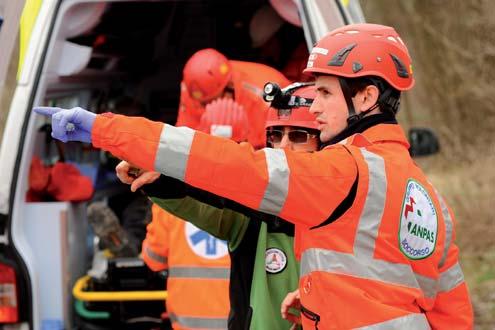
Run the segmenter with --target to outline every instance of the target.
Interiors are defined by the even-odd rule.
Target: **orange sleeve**
[[[126,160],[138,167],[143,169],[150,170],[154,170],[155,156],[164,123],[151,121],[140,117],[130,117],[108,113],[105,114],[97,115],[92,130],[92,144],[96,147],[111,152],[115,157]]]
[[[256,151],[248,144],[238,144],[231,140],[212,136],[183,127],[175,127],[154,122],[141,118],[133,118],[115,115],[109,117],[98,115],[93,126],[93,144],[143,169],[154,170],[183,181],[193,186],[232,200],[259,211],[279,216],[293,223],[311,226],[319,224],[326,220],[347,195],[357,175],[357,167],[353,157],[342,145],[336,145],[319,152],[311,153],[301,153],[267,148]]]
[[[239,145],[234,142],[200,133],[196,133],[192,145],[185,175],[185,181],[191,185],[238,202],[254,209],[279,216],[293,223],[309,226],[318,225],[327,219],[349,192],[357,174],[357,167],[354,159],[344,147],[339,145],[314,153],[302,153],[266,148],[255,152],[248,144]]]
[[[449,208],[448,211],[453,224],[452,231],[452,242],[447,252],[447,256],[444,263],[440,268],[439,290],[432,310],[426,313],[429,322],[433,329],[473,329],[474,325],[474,318],[471,300],[458,259],[459,250],[454,242],[455,238],[455,220],[452,212]]]
[[[142,245],[142,257],[149,268],[155,271],[159,271],[168,268],[169,240],[168,230],[167,223],[168,225],[167,213],[155,204],[152,205],[152,221],[147,226],[147,230],[146,237]]]

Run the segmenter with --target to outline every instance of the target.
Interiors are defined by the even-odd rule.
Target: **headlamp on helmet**
[[[282,89],[277,84],[269,82],[265,85],[264,92],[264,100],[271,102],[267,117],[265,128],[280,126],[286,126],[307,128],[317,130],[318,126],[315,115],[310,113],[309,109],[312,104],[316,94],[314,84],[297,82],[290,85]]]
[[[312,105],[313,99],[297,95],[294,95],[294,92],[301,88],[314,85],[315,84],[311,82],[307,83],[297,82],[290,85],[282,89],[277,83],[269,82],[265,84],[263,91],[263,99],[267,102],[271,102],[271,107],[277,109],[281,111],[289,110],[293,108],[304,107],[309,107]]]

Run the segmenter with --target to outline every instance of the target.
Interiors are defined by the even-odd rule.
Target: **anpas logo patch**
[[[402,206],[401,219],[399,231],[399,245],[401,250],[408,258],[416,260],[425,258],[431,255],[435,248],[437,238],[438,220],[437,213],[432,201],[426,189],[417,182],[413,180],[409,180],[407,184],[406,191]]]

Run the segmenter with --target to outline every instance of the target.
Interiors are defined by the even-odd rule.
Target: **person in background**
[[[262,64],[249,62],[229,60],[222,54],[214,49],[208,48],[197,51],[186,63],[183,70],[183,80],[181,84],[181,97],[176,126],[186,126],[197,130],[205,105],[219,98],[231,98],[243,107],[248,117],[250,130],[247,140],[256,148],[263,147],[265,142],[264,127],[268,106],[262,97],[264,84],[268,81],[273,81],[284,87],[290,83],[283,74],[272,68]]]
[[[314,75],[317,94],[309,111],[316,115],[323,149],[311,154],[266,148],[260,151],[222,139],[214,138],[186,128],[179,128],[143,119],[113,115],[97,115],[82,109],[35,108],[36,112],[52,117],[53,136],[61,140],[91,141],[95,147],[103,148],[144,170],[155,170],[191,185],[256,210],[278,216],[296,225],[297,253],[301,255],[301,274],[298,291],[288,296],[282,305],[282,316],[292,320],[289,307],[301,307],[303,328],[336,329],[362,328],[411,329],[450,328],[473,329],[473,311],[467,287],[458,258],[459,250],[455,243],[455,228],[454,217],[442,196],[436,190],[410,156],[406,136],[394,117],[399,109],[401,92],[411,89],[414,84],[411,60],[406,44],[392,27],[374,24],[350,24],[329,32],[312,49],[305,72]],[[136,155],[135,148],[142,148],[145,152]]]

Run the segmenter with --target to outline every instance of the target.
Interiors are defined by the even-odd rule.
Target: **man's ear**
[[[376,104],[377,101],[379,96],[379,89],[374,85],[368,85],[362,90],[357,93],[354,99],[355,99],[355,106],[357,111],[360,112],[366,111]]]

